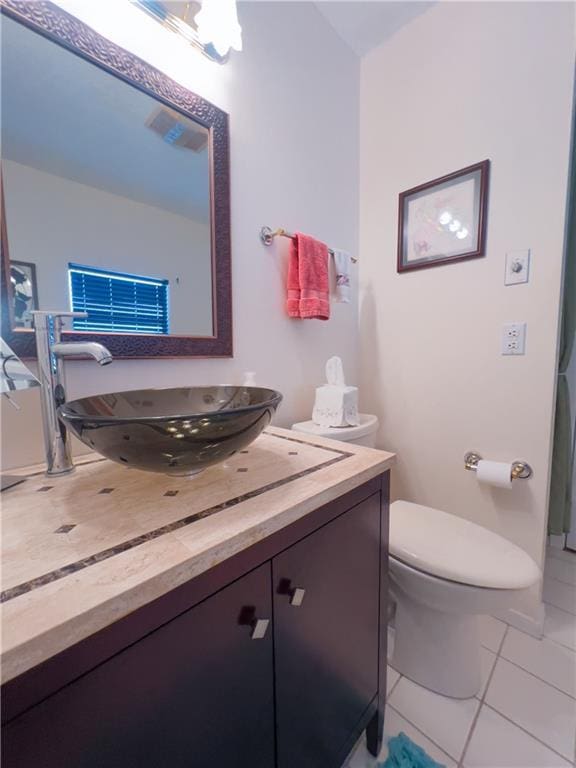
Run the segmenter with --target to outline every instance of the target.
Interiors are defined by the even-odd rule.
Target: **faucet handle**
[[[48,317],[74,317],[83,318],[88,317],[88,313],[84,312],[51,310],[46,311],[44,310],[34,310],[30,312],[33,316]]]
[[[89,316],[87,312],[62,311],[56,310],[51,311],[41,310],[33,310],[31,313],[33,317],[33,327],[42,331],[47,330],[54,324],[64,318],[85,318]],[[61,323],[58,323],[58,328],[61,328]]]

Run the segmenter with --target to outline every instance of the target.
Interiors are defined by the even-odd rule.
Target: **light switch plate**
[[[525,355],[526,331],[526,322],[517,322],[515,323],[507,323],[503,325],[501,355]]]
[[[530,260],[530,249],[511,251],[506,254],[505,285],[511,285],[525,283],[529,282]]]

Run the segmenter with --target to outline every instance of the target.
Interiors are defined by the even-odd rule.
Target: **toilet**
[[[396,604],[394,649],[391,664],[396,671],[432,691],[454,698],[471,698],[481,690],[481,675],[479,617],[523,605],[531,588],[542,578],[539,568],[527,553],[503,537],[481,526],[452,514],[433,508],[401,500],[391,503],[389,554],[390,591]],[[293,424],[295,430],[374,447],[378,424],[377,416],[361,414],[360,425],[354,427],[332,428],[319,427],[310,421]]]
[[[480,615],[489,614],[515,607],[521,607],[530,589],[542,577],[539,568],[526,552],[501,536],[481,526],[441,510],[404,501],[394,501],[390,508],[390,590],[396,602],[394,649],[391,664],[397,671],[419,684],[438,693],[455,698],[468,698],[478,694],[481,684],[480,642],[478,620]]]

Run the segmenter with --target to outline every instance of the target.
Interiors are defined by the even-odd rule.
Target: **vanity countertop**
[[[41,467],[18,471],[29,476],[25,482],[2,493],[2,682],[13,678],[322,506],[392,467],[395,454],[277,428],[268,428],[256,441],[224,463],[191,477],[172,477],[129,469],[95,455],[79,460],[74,474],[48,479]]]

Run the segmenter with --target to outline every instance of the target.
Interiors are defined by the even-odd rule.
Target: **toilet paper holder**
[[[533,471],[531,467],[527,462],[521,461],[514,461],[512,464],[512,479],[528,479],[533,475]],[[471,451],[466,453],[464,457],[465,467],[466,470],[477,471],[478,462],[482,460],[482,456],[473,451]]]

